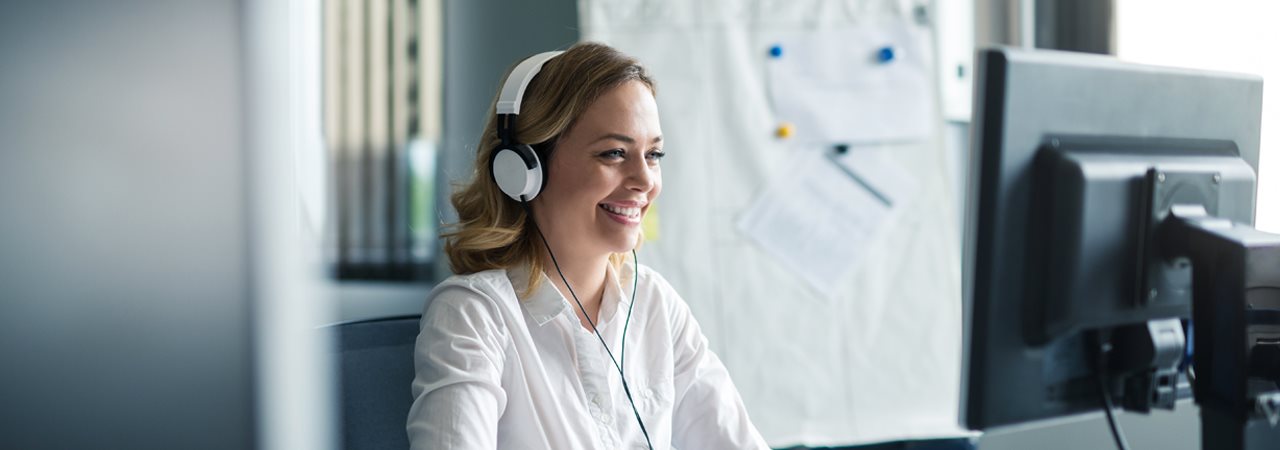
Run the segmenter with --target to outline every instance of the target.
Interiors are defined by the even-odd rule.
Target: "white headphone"
[[[497,130],[501,143],[491,156],[491,170],[494,180],[502,192],[516,201],[527,202],[536,197],[543,188],[546,179],[545,168],[533,148],[529,145],[515,142],[514,132],[523,96],[528,85],[546,62],[562,53],[562,51],[550,51],[531,56],[519,63],[506,79],[496,105],[497,121]]]

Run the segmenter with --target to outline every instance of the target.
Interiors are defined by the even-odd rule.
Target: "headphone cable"
[[[620,372],[625,366],[625,338],[631,317],[635,302],[639,275],[638,257],[634,247],[631,251],[633,258],[633,290],[630,303],[628,309],[627,317],[625,321],[622,336],[622,341],[620,347]]]
[[[636,407],[622,368],[623,367],[613,355],[593,321],[576,295],[560,268],[548,241],[535,222],[533,226],[538,233],[560,277],[582,312],[584,317],[601,343],[620,376],[623,388],[649,449],[653,449],[651,441],[643,421]],[[633,296],[624,328],[620,352],[625,358],[625,339],[626,329],[629,324],[631,312],[635,302],[634,296],[639,274],[637,265],[634,270]],[[526,200],[523,204],[526,208],[530,222],[533,220],[532,209]],[[638,262],[633,249],[633,259]]]

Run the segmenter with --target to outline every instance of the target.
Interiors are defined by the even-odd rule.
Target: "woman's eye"
[[[650,159],[655,161],[660,160],[665,156],[665,152],[658,150],[654,150],[649,152],[646,156]]]
[[[600,156],[606,159],[622,159],[625,155],[625,151],[621,149],[613,149],[601,153]]]

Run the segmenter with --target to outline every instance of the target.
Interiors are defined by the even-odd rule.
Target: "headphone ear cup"
[[[517,201],[529,201],[536,197],[544,184],[543,169],[538,157],[530,146],[522,144],[518,144],[513,146],[496,149],[491,160],[491,167],[494,180],[504,194]]]

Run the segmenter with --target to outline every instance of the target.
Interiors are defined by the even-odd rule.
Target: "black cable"
[[[534,227],[538,233],[560,277],[582,312],[584,317],[601,343],[612,362],[620,375],[623,388],[649,449],[653,449],[651,441],[646,428],[635,404],[623,371],[622,366],[613,355],[593,321],[578,298],[562,272],[545,236],[534,223]],[[634,295],[636,289],[633,284],[633,296],[626,321],[629,326],[630,313],[635,303]],[[533,220],[532,211],[527,201],[524,201],[529,221]],[[625,342],[626,324],[624,326],[622,350],[625,350]],[[635,269],[638,285],[638,265]],[[635,254],[633,249],[633,259]]]
[[[633,290],[630,303],[628,309],[627,317],[624,323],[620,353],[620,371],[625,368],[625,339],[635,302],[638,283],[639,273],[638,258],[636,254],[636,250],[632,248],[633,262]]]
[[[1130,450],[1127,442],[1116,420],[1113,410],[1113,405],[1109,389],[1106,382],[1107,370],[1107,366],[1106,362],[1109,344],[1099,339],[1098,347],[1097,376],[1097,383],[1103,402],[1104,409],[1111,432],[1116,444],[1117,448],[1121,450]]]

